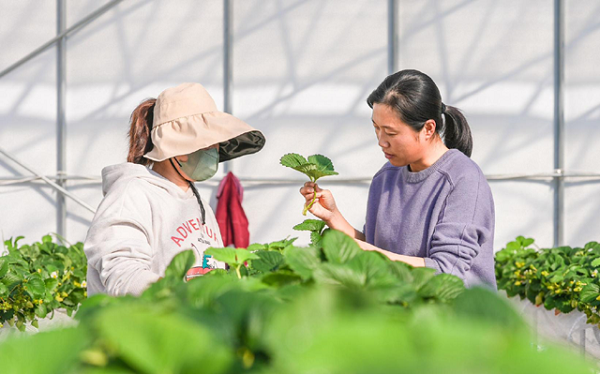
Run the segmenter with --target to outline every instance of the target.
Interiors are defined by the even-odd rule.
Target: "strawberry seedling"
[[[310,178],[310,181],[316,183],[318,179],[325,176],[338,175],[338,173],[334,171],[334,167],[331,160],[325,156],[316,154],[308,157],[308,160],[299,154],[291,153],[283,156],[280,160],[281,165],[294,169],[306,175]],[[316,200],[316,193],[315,191],[312,201],[303,208],[303,216],[310,209]]]

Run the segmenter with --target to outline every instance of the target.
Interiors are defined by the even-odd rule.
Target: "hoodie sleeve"
[[[117,201],[109,201],[112,199],[105,199],[92,223],[85,242],[84,248],[88,261],[88,266],[94,269],[97,273],[96,280],[102,284],[93,285],[88,282],[89,286],[113,296],[121,296],[126,294],[139,295],[151,284],[157,281],[161,277],[151,270],[153,251],[150,245],[151,231],[151,225],[142,223],[140,217],[144,215],[123,206],[125,201],[132,201],[121,196]]]

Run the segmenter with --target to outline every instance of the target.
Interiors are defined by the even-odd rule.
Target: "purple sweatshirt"
[[[366,241],[380,248],[399,254],[425,258],[425,265],[441,273],[453,274],[464,280],[466,286],[487,285],[496,289],[493,243],[495,217],[493,200],[490,188],[482,172],[475,162],[456,149],[451,149],[430,167],[419,172],[410,172],[408,167],[396,167],[387,162],[374,177],[369,192],[365,230]]]

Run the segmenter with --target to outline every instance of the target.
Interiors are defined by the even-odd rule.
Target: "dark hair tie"
[[[443,103],[441,103],[441,112],[443,115],[446,111],[446,105]]]

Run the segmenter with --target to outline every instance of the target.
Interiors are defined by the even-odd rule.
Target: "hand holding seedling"
[[[322,189],[314,182],[306,182],[300,190],[300,192],[306,200],[305,205],[305,209],[309,209],[312,214],[317,217],[326,222],[330,222],[337,211],[337,206],[330,190]]]
[[[311,179],[300,192],[308,199],[307,195],[313,194],[309,203],[304,205],[303,216],[312,207],[318,196],[320,203],[323,196],[323,200],[321,206],[326,210],[333,211],[327,208],[335,208],[335,203],[331,194],[326,190],[322,190],[316,185],[316,181],[321,177],[339,174],[334,171],[333,165],[330,159],[322,155],[313,155],[308,157],[308,160],[299,154],[285,154],[279,162],[284,166],[292,168],[308,176]],[[319,217],[316,212],[311,210],[311,212]],[[329,199],[325,198],[328,194]],[[302,190],[305,190],[304,194]]]

